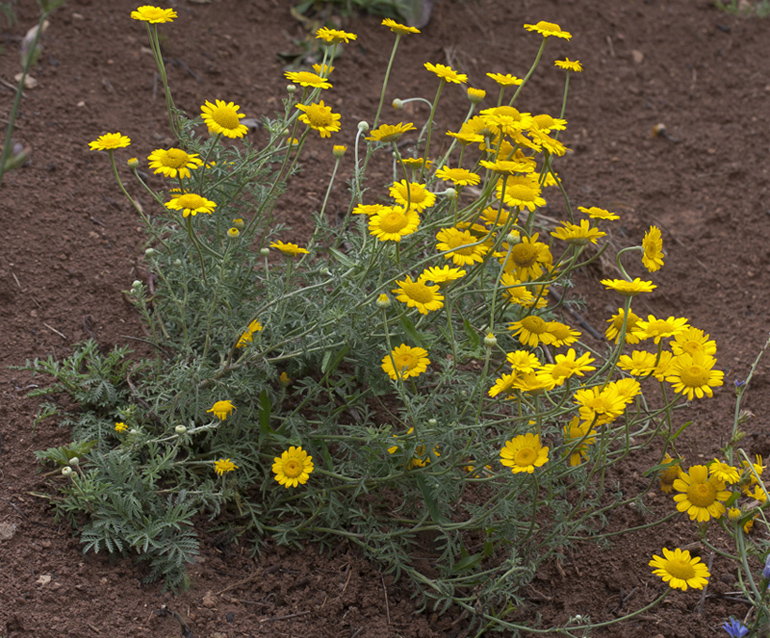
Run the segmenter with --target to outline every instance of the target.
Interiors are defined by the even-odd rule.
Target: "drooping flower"
[[[724,482],[728,484],[736,484],[740,479],[740,473],[738,469],[724,462],[722,462],[715,458],[708,466],[710,475],[716,477],[716,479]]]
[[[399,287],[392,290],[398,300],[408,305],[409,308],[414,307],[422,314],[428,314],[428,312],[438,310],[444,306],[443,301],[444,297],[439,293],[440,287],[437,285],[428,285],[422,277],[418,277],[418,279],[413,281],[409,275],[405,280],[395,282]]]
[[[405,132],[416,129],[412,123],[400,123],[396,125],[381,124],[377,129],[370,131],[370,136],[364,139],[372,141],[378,141],[384,143],[389,143],[398,140]]]
[[[590,227],[588,220],[582,219],[579,224],[575,224],[568,222],[563,222],[561,227],[557,227],[556,230],[550,233],[552,236],[574,245],[583,246],[589,243],[596,244],[599,238],[606,236],[606,233],[600,231],[595,227]]]
[[[300,120],[311,128],[319,132],[321,138],[330,137],[332,132],[336,132],[340,130],[341,126],[339,120],[341,116],[337,113],[333,113],[330,107],[325,105],[322,99],[317,103],[307,105],[298,103],[295,107],[303,112],[299,117]]]
[[[370,205],[359,204],[352,210],[352,214],[361,214],[366,215],[370,217],[379,213],[389,210],[389,207],[379,204],[368,204]]]
[[[233,471],[239,467],[232,462],[231,463],[230,458],[225,459],[220,459],[214,462],[215,471],[219,476],[223,476],[226,473]]]
[[[285,72],[284,75],[290,81],[303,87],[308,87],[326,89],[332,88],[332,84],[324,77],[313,73],[301,71],[302,72]]]
[[[167,177],[174,178],[189,178],[191,175],[190,170],[194,170],[203,165],[203,161],[199,158],[198,154],[188,154],[183,150],[176,148],[172,148],[167,150],[161,149],[157,149],[148,156],[149,164],[149,168],[154,170],[155,174],[162,174]]]
[[[130,17],[135,20],[144,21],[153,24],[159,24],[172,22],[177,16],[176,10],[170,9],[162,9],[162,8],[149,5],[144,5],[131,12]]]
[[[563,156],[569,149],[557,139],[551,137],[544,131],[538,128],[530,127],[528,133],[530,138],[537,146],[554,155],[559,156]]]
[[[206,412],[211,413],[217,418],[222,421],[226,420],[229,415],[236,409],[233,403],[229,400],[224,400],[222,401],[218,401]]]
[[[297,256],[301,254],[307,254],[310,252],[305,248],[303,248],[293,243],[285,243],[279,240],[275,240],[277,241],[271,242],[270,247],[276,248],[280,251],[285,255],[290,256]]]
[[[316,38],[330,44],[349,43],[349,41],[357,39],[357,35],[340,30],[330,29],[326,27],[321,27],[316,32]]]
[[[124,422],[116,422],[115,425],[115,431],[119,433],[126,431],[128,427]]]
[[[682,458],[673,459],[667,452],[661,463],[662,465],[671,464],[670,466],[660,471],[658,475],[659,484],[661,489],[664,493],[669,494],[673,491],[673,483],[682,473]]]
[[[730,497],[731,493],[725,489],[725,483],[714,476],[708,477],[708,468],[704,465],[695,465],[690,468],[688,473],[683,473],[673,482],[673,487],[678,493],[674,497],[678,511],[687,512],[691,520],[699,522],[705,522],[712,518],[719,518],[727,512],[723,502]]]
[[[404,379],[418,376],[427,370],[427,367],[430,363],[427,351],[423,348],[407,346],[405,343],[395,348],[387,355],[383,358],[381,367],[389,376],[392,380],[396,380],[400,377]]]
[[[385,207],[385,209],[369,218],[369,223],[368,227],[371,234],[381,241],[391,241],[400,242],[401,238],[415,232],[419,226],[420,220],[417,210],[413,209],[407,210],[399,206]]]
[[[588,208],[582,207],[578,207],[578,210],[586,214],[593,219],[614,220],[620,219],[619,215],[601,208],[595,207]]]
[[[399,35],[415,34],[419,34],[420,30],[414,27],[404,25],[399,23],[394,20],[389,18],[385,18],[381,24],[389,28],[393,32]]]
[[[466,230],[460,230],[454,227],[441,229],[437,232],[436,237],[438,241],[436,245],[437,250],[447,253],[443,256],[447,259],[452,259],[453,263],[459,266],[471,265],[483,262],[485,254],[488,252],[489,248],[483,244],[476,244],[477,240],[472,233]]]
[[[314,469],[311,456],[299,446],[290,446],[290,449],[284,451],[280,457],[274,457],[274,463],[271,469],[275,475],[275,480],[285,487],[296,487],[300,484],[305,484],[308,480],[310,475]]]
[[[643,281],[636,277],[633,281],[629,281],[620,279],[605,279],[600,281],[609,289],[614,290],[625,296],[635,296],[642,293],[650,292],[658,286],[648,281]]]
[[[313,70],[316,74],[325,78],[328,78],[336,67],[326,64],[317,63],[312,65]]]
[[[434,205],[436,198],[435,194],[428,190],[425,185],[413,182],[409,182],[403,180],[393,183],[389,190],[390,196],[400,205],[421,212]]]
[[[438,64],[425,63],[424,65],[426,69],[436,74],[440,78],[448,82],[461,84],[467,81],[467,75],[456,72],[449,66]]]
[[[642,242],[643,252],[642,260],[643,264],[648,271],[653,272],[657,271],[664,265],[662,247],[662,239],[660,229],[652,225],[645,235]]]
[[[498,84],[505,87],[512,86],[520,86],[524,80],[510,74],[490,73],[485,74]]]
[[[253,333],[264,330],[261,324],[258,320],[253,320],[239,338],[238,342],[236,344],[236,348],[242,348],[246,346],[253,341]]]
[[[549,448],[541,445],[537,435],[530,433],[526,433],[506,442],[500,453],[500,460],[502,465],[509,467],[514,474],[522,472],[533,473],[535,468],[543,465],[549,460],[548,457]]]
[[[120,133],[109,133],[102,135],[96,140],[89,143],[90,150],[101,151],[107,150],[108,151],[129,146],[131,141],[130,138]]]
[[[625,317],[625,312],[623,308],[619,308],[618,313],[614,315],[607,321],[610,325],[605,331],[605,335],[607,339],[617,344],[620,338],[620,333],[622,329]],[[640,342],[640,338],[634,335],[633,332],[640,320],[639,316],[629,310],[628,317],[626,322],[625,343],[630,344],[635,344]]]
[[[240,123],[240,120],[246,116],[239,112],[240,107],[232,102],[226,102],[222,100],[216,99],[214,104],[206,100],[205,104],[201,107],[201,116],[210,133],[215,134],[221,134],[229,138],[234,139],[243,137],[248,131],[248,127]]]
[[[568,451],[570,458],[570,467],[578,466],[583,461],[587,459],[587,447],[595,443],[596,430],[591,428],[589,422],[581,421],[579,417],[575,416],[564,427],[564,444],[570,448]]]
[[[572,37],[570,33],[562,30],[558,24],[544,21],[540,21],[534,25],[525,23],[524,28],[529,31],[540,33],[545,38],[553,36],[569,40]]]
[[[534,302],[534,297],[529,288],[522,285],[522,282],[513,275],[509,273],[502,273],[500,280],[502,287],[502,295],[512,304],[517,304],[526,307],[530,307]]]
[[[175,210],[182,210],[184,218],[190,215],[195,216],[200,213],[203,214],[212,214],[214,209],[217,205],[215,202],[208,200],[201,196],[193,193],[184,193],[168,202],[165,207]]]
[[[713,370],[716,360],[711,356],[699,354],[694,355],[682,354],[674,357],[665,379],[671,383],[675,392],[686,395],[691,402],[694,397],[700,398],[704,396],[713,397],[713,387],[723,386],[723,371]]]
[[[435,176],[444,181],[450,181],[459,186],[474,185],[478,184],[480,181],[480,176],[466,169],[460,168],[452,168],[445,166],[435,172]]]
[[[556,67],[570,71],[575,72],[582,72],[583,68],[579,60],[572,61],[567,58],[563,59],[565,60],[556,60],[554,63]]]
[[[663,557],[654,554],[648,565],[655,568],[652,573],[661,577],[670,587],[686,591],[690,586],[694,589],[702,589],[707,584],[710,573],[699,557],[691,557],[689,550],[682,550],[678,548],[673,551],[663,547]]]

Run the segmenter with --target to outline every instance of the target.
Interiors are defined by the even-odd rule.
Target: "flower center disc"
[[[403,286],[405,293],[412,299],[420,303],[426,304],[434,300],[433,293],[425,284],[414,282],[416,283],[407,284]]]
[[[517,452],[514,460],[517,466],[527,466],[532,465],[535,460],[537,456],[535,450],[531,448],[526,447],[521,449]]]
[[[713,504],[716,498],[716,491],[714,487],[711,483],[698,483],[700,484],[691,485],[687,491],[687,495],[690,502],[694,505],[700,507],[707,507],[712,504]]]
[[[203,205],[203,199],[199,196],[195,194],[188,193],[183,195],[179,198],[178,203],[184,208],[196,209]]]
[[[688,368],[682,370],[681,375],[681,379],[684,385],[688,387],[697,387],[707,385],[708,381],[708,371],[704,370],[701,366],[693,365]]]
[[[170,149],[167,153],[164,164],[167,166],[175,168],[179,168],[185,165],[189,157],[187,153],[180,149]]]
[[[505,192],[506,197],[508,197],[522,201],[533,201],[535,198],[535,191],[531,188],[527,186],[519,184],[507,186]]]
[[[695,577],[695,570],[691,564],[683,560],[669,560],[666,570],[671,575],[676,578],[687,581],[688,580]]]
[[[303,465],[296,459],[290,459],[283,463],[283,471],[286,476],[290,478],[295,478],[299,477],[302,473],[303,469]]]
[[[447,243],[454,252],[464,256],[473,256],[475,247],[466,245],[467,243],[472,242],[474,238],[468,232],[458,235],[452,236]]]
[[[531,333],[538,334],[542,334],[546,332],[546,324],[544,320],[539,317],[535,316],[531,316],[523,319],[522,322],[522,326]]]
[[[395,357],[396,368],[400,370],[411,370],[414,366],[416,362],[415,357],[409,353],[403,353]]]
[[[392,211],[383,216],[380,223],[380,228],[386,232],[391,233],[396,233],[406,227],[408,220],[406,215],[397,211]]]
[[[518,268],[526,268],[530,267],[536,263],[538,252],[534,245],[529,243],[520,243],[513,247],[511,254],[512,259]]]
[[[212,113],[212,119],[218,124],[224,128],[234,130],[238,128],[240,124],[240,121],[235,111],[231,108],[217,107]]]

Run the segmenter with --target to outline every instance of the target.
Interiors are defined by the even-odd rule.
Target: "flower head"
[[[227,473],[239,468],[232,462],[231,462],[229,458],[225,459],[220,459],[214,462],[215,471],[220,477]]]
[[[248,131],[248,127],[240,123],[240,119],[246,116],[238,111],[240,107],[232,102],[227,102],[216,99],[214,105],[207,100],[201,108],[201,115],[204,122],[207,126],[210,133],[215,134],[221,134],[226,137],[234,139],[243,137]]]
[[[371,135],[365,139],[372,141],[378,141],[384,143],[392,142],[398,140],[405,132],[416,129],[412,123],[400,123],[396,125],[381,124],[378,128],[371,131]]]
[[[416,231],[420,222],[419,215],[416,209],[405,210],[404,208],[396,206],[386,207],[380,212],[373,215],[369,218],[369,223],[368,227],[371,234],[381,241],[391,241],[400,242],[401,238]]]
[[[314,73],[306,72],[287,72],[283,74],[290,81],[303,87],[310,87],[315,88],[328,89],[332,87],[332,84],[325,78]]]
[[[506,442],[500,453],[501,464],[507,467],[511,468],[512,473],[526,472],[530,474],[534,472],[535,467],[540,467],[548,461],[548,454],[549,448],[542,446],[537,436],[531,432],[517,437]]]
[[[734,484],[738,482],[740,478],[740,473],[738,469],[726,463],[722,462],[715,458],[708,466],[710,475],[716,477],[716,479],[724,482],[728,484]]]
[[[199,158],[198,154],[189,154],[182,150],[177,148],[172,148],[167,150],[161,149],[154,150],[148,157],[149,163],[149,168],[153,169],[156,174],[162,174],[167,177],[174,178],[189,178],[191,175],[190,170],[194,170],[203,165],[203,161]]]
[[[582,72],[583,69],[581,65],[580,61],[570,61],[568,57],[563,60],[556,60],[554,64],[556,67],[570,71],[577,72]]]
[[[582,207],[578,207],[578,210],[586,214],[590,217],[594,219],[615,220],[620,219],[619,215],[601,208],[595,207],[588,208]]]
[[[689,586],[695,589],[702,589],[708,582],[710,575],[706,566],[701,562],[699,557],[691,557],[688,550],[682,550],[678,548],[673,551],[663,548],[664,557],[654,555],[649,565],[655,568],[652,573],[659,576],[672,588],[676,588],[686,591]]]
[[[680,458],[673,459],[667,452],[661,464],[671,464],[666,468],[661,470],[658,475],[659,484],[662,491],[667,494],[671,493],[673,489],[673,483],[682,473],[681,465],[683,460]]]
[[[709,335],[704,335],[703,331],[693,327],[689,326],[685,330],[675,335],[670,344],[673,354],[678,355],[685,353],[692,355],[698,354],[711,355],[715,355],[717,350],[717,346],[715,341],[709,339]]]
[[[452,168],[445,166],[436,171],[435,176],[444,181],[450,181],[459,186],[474,185],[478,184],[480,181],[480,176],[466,169],[460,168]]]
[[[341,116],[336,113],[332,113],[331,107],[325,105],[322,99],[317,103],[307,105],[298,103],[295,107],[303,112],[299,117],[300,120],[311,128],[318,131],[322,138],[330,137],[332,132],[336,132],[340,130],[341,126],[339,120]]]
[[[625,343],[630,344],[634,344],[639,343],[640,338],[632,334],[641,318],[629,310],[628,319],[625,319],[625,312],[623,308],[619,308],[618,313],[614,315],[607,321],[610,325],[605,331],[605,335],[608,340],[613,341],[617,344],[620,338],[620,333],[625,322],[626,326],[625,337]]]
[[[648,321],[640,320],[638,321],[633,331],[634,335],[640,339],[653,339],[655,344],[660,343],[661,339],[671,337],[685,331],[688,327],[686,318],[676,318],[671,316],[666,319],[658,319],[652,315],[648,315]]]
[[[115,425],[115,431],[120,433],[125,431],[128,427],[125,423],[121,422],[116,422]]]
[[[713,387],[723,386],[723,371],[713,370],[716,360],[711,356],[699,354],[694,355],[682,354],[674,357],[669,370],[665,377],[672,385],[675,392],[686,395],[691,402],[694,397],[700,398],[704,396],[713,397]]]
[[[703,523],[711,518],[719,518],[727,511],[723,503],[729,498],[731,493],[725,490],[725,483],[714,476],[708,477],[708,468],[704,465],[695,465],[690,468],[688,473],[683,473],[673,483],[673,488],[679,493],[674,496],[678,512],[687,512],[691,520]]]
[[[522,374],[529,374],[541,368],[541,362],[534,353],[524,350],[517,350],[506,354],[506,359],[515,373]]]
[[[551,268],[553,257],[547,244],[537,241],[539,235],[535,233],[530,237],[522,237],[520,242],[515,244],[505,253],[496,253],[504,267],[504,272],[514,274],[520,281],[525,282],[537,279],[542,276],[545,270]]]
[[[570,466],[577,466],[587,458],[587,449],[588,445],[594,444],[596,431],[595,429],[590,428],[590,422],[581,421],[577,415],[569,423],[564,426],[564,443],[572,449],[568,450],[570,457]]]
[[[172,9],[164,9],[157,7],[148,5],[144,5],[131,12],[130,17],[135,20],[144,21],[153,24],[158,24],[170,22],[173,22],[173,19],[177,17],[176,11]]]
[[[387,18],[382,21],[381,25],[388,27],[393,32],[399,35],[415,34],[419,34],[420,30],[414,27],[404,25],[396,22],[397,21]]]
[[[428,190],[425,185],[413,182],[408,183],[405,179],[393,184],[389,189],[390,196],[394,198],[399,205],[413,209],[420,212],[434,205],[436,198],[435,194]]]
[[[174,198],[166,204],[166,207],[175,210],[183,210],[183,217],[187,217],[190,215],[195,216],[200,213],[203,214],[212,214],[213,210],[217,205],[215,202],[208,200],[201,196],[193,193],[184,193],[178,197]]]
[[[452,259],[453,263],[458,266],[470,265],[483,262],[485,254],[488,252],[489,248],[482,244],[477,244],[477,240],[473,234],[467,230],[461,230],[453,227],[439,230],[436,236],[438,242],[436,245],[437,250],[447,253],[443,256],[447,259]]]
[[[90,150],[100,151],[105,150],[110,151],[115,149],[129,146],[131,141],[130,138],[120,133],[109,133],[100,136],[98,139],[89,143]]]
[[[636,277],[633,281],[629,281],[620,279],[616,279],[612,280],[608,279],[601,280],[601,283],[605,285],[608,289],[614,290],[625,296],[635,296],[641,293],[650,292],[658,286],[648,281],[643,281]]]
[[[541,21],[533,25],[531,24],[525,24],[524,27],[527,31],[538,32],[546,38],[552,36],[569,40],[572,36],[569,32],[563,31],[558,24],[544,21]]]
[[[281,457],[275,457],[272,470],[275,475],[275,480],[287,488],[292,487],[296,487],[300,484],[305,484],[314,468],[311,457],[300,447],[290,446],[290,448],[282,453]]]
[[[422,314],[428,314],[428,312],[438,310],[444,306],[443,301],[444,297],[439,293],[440,287],[437,285],[428,285],[422,277],[414,281],[408,275],[405,280],[395,282],[399,287],[392,290],[398,300],[407,304],[409,308],[414,307]]]
[[[523,80],[510,74],[490,73],[485,74],[492,79],[498,84],[503,87],[512,86],[518,86],[522,84]]]
[[[349,43],[349,41],[357,39],[357,35],[339,30],[331,29],[324,27],[318,29],[316,33],[316,38],[330,44]]]
[[[739,621],[731,617],[730,621],[727,621],[722,627],[724,631],[726,631],[731,638],[743,638],[749,634],[749,628]]]
[[[472,87],[467,87],[467,96],[470,102],[474,104],[479,104],[486,96],[486,91]]]
[[[515,206],[532,211],[539,207],[545,207],[546,201],[541,195],[542,189],[536,176],[524,175],[517,175],[504,178],[497,183],[496,190],[498,198],[502,200],[508,206]],[[501,162],[495,162],[499,166]]]
[[[588,220],[582,219],[579,224],[575,224],[568,222],[563,222],[561,227],[557,227],[555,231],[550,233],[552,236],[574,245],[583,246],[589,243],[596,244],[599,238],[606,236],[606,233],[600,231],[595,227],[590,227]]]
[[[224,400],[222,401],[218,401],[206,412],[211,413],[217,418],[223,421],[236,409],[233,403],[229,400]]]
[[[252,342],[254,333],[263,330],[261,323],[257,320],[253,320],[239,338],[238,342],[236,344],[236,348],[241,348],[245,347]]]
[[[285,255],[290,256],[296,256],[302,254],[307,254],[310,252],[305,248],[303,248],[293,243],[285,243],[279,240],[275,240],[277,241],[271,242],[270,247],[276,248],[280,251]]]
[[[446,265],[442,267],[431,267],[424,270],[420,278],[426,281],[431,281],[438,285],[446,284],[459,279],[468,273],[464,270]]]
[[[400,377],[404,379],[417,376],[426,371],[430,361],[427,356],[428,354],[425,349],[417,347],[410,347],[402,343],[382,359],[382,369],[388,374],[391,379],[396,380]]]
[[[467,75],[456,72],[449,66],[438,64],[425,63],[424,65],[426,69],[436,74],[439,78],[448,82],[461,84],[467,81]]]
[[[642,244],[644,252],[642,259],[643,264],[648,271],[654,272],[660,269],[663,265],[662,239],[660,229],[652,225],[649,230],[645,235]]]

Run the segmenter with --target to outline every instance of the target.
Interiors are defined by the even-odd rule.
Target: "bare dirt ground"
[[[129,561],[83,553],[67,526],[55,524],[46,500],[32,494],[51,492],[50,478],[39,473],[32,452],[67,442],[67,432],[50,422],[31,428],[37,404],[25,394],[38,381],[8,367],[29,358],[66,355],[76,343],[93,336],[106,350],[142,335],[142,326],[122,294],[142,270],[144,237],[134,213],[120,195],[103,156],[88,150],[88,142],[104,132],[119,131],[132,137],[132,154],[141,158],[170,142],[161,93],[154,96],[153,65],[143,26],[127,18],[137,1],[70,0],[53,16],[39,65],[32,71],[39,87],[26,91],[14,138],[33,151],[27,166],[8,174],[0,190],[0,317],[0,524],[0,636],[50,638],[116,635],[223,637],[270,635],[316,637],[465,636],[468,626],[454,614],[416,614],[409,590],[344,546],[330,556],[309,545],[299,552],[277,547],[251,558],[248,543],[222,545],[214,534],[205,536],[203,558],[192,569],[193,589],[177,597],[141,583],[142,572]],[[521,106],[558,114],[564,77],[549,65],[557,56],[580,60],[586,70],[571,81],[565,142],[574,151],[559,162],[559,170],[573,198],[623,214],[617,241],[638,243],[650,223],[662,228],[667,265],[655,278],[660,287],[636,311],[687,317],[717,340],[725,384],[715,399],[696,405],[687,417],[695,420],[679,441],[690,462],[710,460],[724,444],[732,422],[732,381],[743,378],[768,333],[769,277],[770,77],[767,52],[770,21],[735,17],[716,10],[708,0],[605,0],[600,3],[557,0],[440,0],[422,35],[404,39],[389,93],[392,97],[431,96],[423,61],[447,63],[470,76],[472,85],[495,91],[485,72],[525,74],[541,40],[521,29],[523,24],[552,20],[575,35],[571,42],[549,42],[548,60],[533,77]],[[178,20],[166,28],[165,53],[177,105],[193,115],[206,99],[234,100],[250,118],[277,109],[286,82],[277,52],[294,51],[306,32],[279,0],[215,0],[209,4],[177,1]],[[606,549],[578,545],[559,566],[552,565],[534,581],[524,618],[542,614],[544,627],[580,613],[598,623],[645,606],[664,588],[647,565],[653,552],[694,542],[697,533],[688,519],[679,518],[669,525],[623,536]],[[672,592],[663,605],[627,623],[594,632],[598,636],[686,638],[715,635],[730,613],[741,618],[748,608],[735,597],[733,566],[715,559],[708,594]],[[334,142],[352,144],[357,121],[373,117],[393,37],[376,17],[358,16],[341,25],[360,36],[338,61],[332,103],[344,127]],[[308,233],[311,211],[319,209],[332,162],[327,146],[316,146],[282,211],[300,239]],[[744,404],[757,416],[746,424],[748,452],[767,454],[768,374],[762,367]],[[0,77],[9,82],[18,71],[19,40],[36,21],[35,2],[23,0],[18,8],[19,25],[0,30]],[[467,107],[462,90],[448,91],[440,128],[456,127]],[[600,330],[618,302],[609,295],[589,298],[587,316]],[[620,512],[611,522],[612,529],[641,524],[638,512]],[[0,87],[0,119],[7,120],[13,93],[4,83]],[[627,478],[638,478],[651,462],[640,457],[627,465]],[[670,497],[660,494],[649,505],[661,517],[673,507]],[[418,107],[407,116],[421,122],[428,114]],[[665,124],[666,136],[651,135],[658,123]]]

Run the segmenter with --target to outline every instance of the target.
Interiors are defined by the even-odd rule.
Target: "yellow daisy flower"
[[[563,31],[558,24],[544,21],[540,21],[534,25],[525,23],[524,28],[529,31],[540,33],[545,38],[553,36],[569,40],[572,36],[569,32]]]
[[[625,296],[633,296],[654,290],[657,286],[651,282],[647,281],[643,281],[637,278],[632,281],[617,279],[612,280],[608,279],[601,280],[601,283],[605,285],[608,289],[614,290]]]
[[[615,387],[609,385],[603,389],[599,387],[583,388],[576,391],[573,398],[579,409],[580,419],[596,425],[600,425],[612,422],[625,412],[626,404],[624,399],[620,395]]]
[[[349,41],[357,39],[357,35],[339,30],[331,29],[323,27],[316,31],[316,38],[330,44],[349,43]]]
[[[648,321],[640,320],[638,321],[633,331],[634,336],[642,340],[647,339],[653,339],[655,344],[660,343],[661,339],[675,336],[685,331],[688,327],[686,318],[675,318],[672,316],[665,319],[658,319],[652,315],[648,315]]]
[[[583,246],[589,243],[596,244],[599,238],[606,236],[606,233],[599,231],[596,227],[591,228],[588,220],[582,219],[579,224],[575,224],[565,221],[561,227],[557,227],[555,231],[551,232],[551,236],[555,237],[573,245]]]
[[[703,331],[689,325],[685,330],[675,335],[670,344],[673,354],[678,355],[685,353],[692,355],[698,354],[711,355],[715,355],[717,351],[717,346],[715,341],[709,339],[709,335],[704,335]]]
[[[233,403],[229,400],[224,400],[222,401],[218,401],[206,412],[211,413],[217,418],[222,421],[226,420],[229,415],[236,409]]]
[[[586,214],[590,217],[594,219],[615,220],[620,219],[620,216],[615,213],[596,207],[584,208],[586,207],[578,207],[578,210]]]
[[[174,198],[166,204],[167,208],[183,211],[183,217],[187,217],[190,215],[195,216],[200,213],[203,214],[212,214],[213,209],[218,205],[214,202],[206,199],[194,193],[184,193],[178,197]]]
[[[664,493],[669,494],[673,491],[673,483],[682,473],[682,458],[673,459],[667,452],[661,463],[663,465],[671,464],[670,466],[659,471],[658,477],[660,488]]]
[[[464,168],[451,168],[447,166],[444,166],[435,172],[436,177],[444,181],[450,181],[459,186],[474,185],[479,184],[481,179],[480,176]]]
[[[434,205],[436,198],[435,194],[427,190],[426,186],[418,183],[411,182],[407,183],[405,179],[395,183],[390,187],[389,192],[390,196],[394,198],[399,205],[421,212]]]
[[[683,473],[673,482],[673,489],[680,493],[673,497],[678,511],[687,512],[691,520],[699,522],[705,522],[712,518],[719,518],[727,512],[723,502],[730,498],[731,492],[725,489],[725,483],[714,476],[708,477],[708,468],[704,465],[695,465],[690,468],[688,473]]]
[[[516,244],[509,251],[496,253],[506,273],[512,273],[523,282],[534,280],[542,276],[546,269],[550,269],[553,259],[549,248],[546,244],[537,241],[539,234],[535,233],[530,237],[522,237],[520,242]]]
[[[284,75],[290,81],[303,87],[308,87],[326,89],[332,88],[332,84],[325,78],[314,73],[304,72],[285,72]]]
[[[443,307],[443,301],[444,297],[439,293],[440,287],[437,285],[430,285],[426,284],[424,279],[420,278],[413,281],[409,275],[405,280],[395,282],[399,287],[390,291],[396,294],[397,300],[407,304],[408,307],[414,307],[422,314],[428,314],[429,311],[436,311]]]
[[[645,235],[642,244],[643,250],[642,263],[648,271],[653,272],[657,271],[664,265],[663,258],[661,233],[659,227],[651,226],[649,230]]]
[[[236,348],[241,348],[245,347],[252,342],[254,333],[263,330],[261,323],[257,320],[253,320],[249,325],[247,329],[242,333],[237,343],[236,344]]]
[[[717,480],[722,481],[728,484],[736,484],[740,479],[740,473],[738,469],[724,462],[720,462],[716,457],[713,462],[709,463],[708,467],[710,475],[716,477]]]
[[[496,190],[498,199],[502,199],[507,206],[515,206],[532,211],[539,207],[545,207],[546,201],[541,195],[542,190],[540,185],[536,176],[524,175],[507,177],[497,183]]]
[[[232,462],[231,462],[229,458],[225,459],[220,459],[214,463],[215,471],[220,477],[227,473],[239,468]]]
[[[486,96],[486,91],[472,87],[468,87],[466,93],[467,96],[470,102],[474,104],[477,104],[484,100]]]
[[[573,61],[569,60],[569,58],[565,58],[564,60],[556,60],[554,63],[556,67],[570,71],[575,72],[582,72],[583,68],[579,60]]]
[[[416,377],[426,371],[430,361],[427,356],[428,354],[425,349],[417,347],[412,347],[402,344],[394,349],[387,355],[383,358],[381,367],[389,376],[392,380],[396,380],[400,377],[404,379],[412,377]]]
[[[535,348],[541,343],[548,344],[553,341],[553,337],[548,331],[549,324],[540,317],[535,315],[530,315],[518,321],[512,322],[508,325],[508,329],[512,331],[522,344]]]
[[[116,422],[115,425],[115,431],[120,433],[125,431],[129,428],[128,427],[124,422]]]
[[[530,127],[528,131],[528,134],[531,140],[538,146],[552,154],[558,156],[563,156],[568,149],[557,139],[551,137],[544,131],[538,128]]]
[[[541,368],[541,362],[534,353],[524,350],[517,350],[506,354],[506,361],[510,364],[513,371],[519,374],[529,374]]]
[[[172,9],[164,9],[149,5],[144,5],[131,12],[130,17],[135,20],[144,21],[153,24],[159,24],[173,22],[173,19],[177,17],[176,11]]]
[[[632,375],[637,376],[646,376],[652,374],[656,367],[657,363],[657,355],[651,352],[634,350],[630,355],[621,355],[618,362],[618,367]]]
[[[385,208],[380,212],[370,216],[368,228],[370,233],[381,241],[391,241],[400,242],[401,238],[407,235],[414,233],[418,228],[420,221],[419,215],[415,209],[405,210],[402,207],[394,206]]]
[[[549,448],[541,445],[537,435],[530,433],[526,433],[506,442],[500,453],[500,460],[501,464],[511,469],[512,473],[517,473],[526,472],[532,474],[535,468],[543,465],[549,460],[548,457]]]
[[[587,460],[587,447],[595,443],[595,438],[596,430],[590,428],[590,423],[582,421],[576,415],[571,421],[564,426],[564,445],[570,448],[567,452],[570,458],[570,466],[574,467],[580,465],[582,461]]]
[[[216,99],[214,105],[207,100],[201,108],[201,116],[208,129],[211,134],[221,134],[226,137],[234,139],[243,137],[248,131],[248,127],[240,123],[240,119],[246,116],[239,112],[240,107],[232,102],[227,102]]]
[[[425,63],[424,65],[426,69],[436,74],[439,78],[452,83],[463,83],[467,81],[467,75],[456,72],[449,66],[438,64]]]
[[[484,261],[484,255],[489,251],[488,247],[482,244],[472,245],[477,241],[473,234],[466,230],[462,231],[456,228],[440,229],[436,235],[438,241],[436,245],[437,251],[446,252],[445,259],[452,259],[453,263],[459,266],[472,265],[475,263],[480,263]]]
[[[285,255],[290,256],[297,256],[301,254],[309,254],[309,251],[305,248],[303,248],[293,243],[285,243],[279,240],[270,243],[270,248],[276,248],[280,251]]]
[[[372,141],[378,141],[384,143],[389,143],[398,140],[406,132],[412,130],[416,130],[414,125],[411,123],[400,123],[396,125],[381,124],[377,129],[370,131],[370,136],[365,138],[366,139]]]
[[[653,559],[649,562],[649,566],[657,568],[652,573],[659,576],[672,588],[685,591],[690,587],[694,589],[702,589],[707,585],[710,574],[705,564],[701,562],[699,557],[691,557],[688,550],[682,550],[678,548],[673,551],[663,548],[664,557],[653,555]]]
[[[608,340],[618,343],[625,318],[625,312],[623,308],[619,308],[618,313],[614,315],[607,321],[610,325],[605,331],[605,335]],[[626,324],[625,343],[630,344],[635,344],[640,342],[640,337],[634,336],[633,332],[641,318],[631,311],[629,311]]]
[[[522,282],[513,275],[509,273],[503,273],[500,279],[502,286],[502,293],[509,303],[516,304],[529,308],[534,301],[534,297],[531,291],[526,287],[522,285]]]
[[[334,71],[335,67],[330,65],[320,64],[313,64],[312,67],[316,74],[322,77],[327,78]]]
[[[420,30],[414,27],[404,25],[397,22],[389,18],[387,18],[382,21],[381,25],[388,27],[393,32],[399,35],[415,34],[419,34]]]
[[[274,463],[271,469],[275,475],[275,480],[288,489],[306,483],[314,469],[311,456],[299,446],[290,446],[290,449],[284,451],[280,457],[274,457]]]
[[[559,118],[554,118],[548,114],[539,114],[532,117],[532,127],[547,133],[552,130],[559,130],[557,131],[565,130],[567,124],[566,120]]]
[[[557,348],[575,343],[581,336],[580,332],[563,323],[555,321],[548,322],[547,331],[551,337],[550,344]]]
[[[713,388],[723,385],[724,372],[712,369],[716,362],[712,356],[698,354],[694,355],[682,354],[674,357],[668,373],[665,378],[671,383],[675,393],[684,394],[691,402],[695,396],[700,399],[704,396],[713,397]]]
[[[331,107],[325,105],[322,99],[320,102],[309,105],[299,104],[295,107],[303,112],[299,117],[300,120],[311,128],[318,131],[322,138],[330,137],[332,132],[336,132],[340,130],[341,126],[339,120],[341,116],[336,113],[332,113]]]
[[[563,381],[576,375],[582,377],[588,372],[597,369],[589,364],[596,360],[586,352],[578,358],[574,349],[570,348],[566,354],[559,354],[555,355],[555,363],[543,365],[538,374],[543,374],[549,376],[557,382]]]
[[[100,136],[97,140],[89,142],[90,150],[101,151],[106,150],[108,151],[129,146],[131,141],[130,138],[120,133],[109,133]]]
[[[444,266],[442,267],[431,267],[424,270],[420,278],[425,281],[432,281],[436,284],[440,285],[450,283],[459,279],[466,275],[468,271],[457,268],[453,268],[449,266]]]
[[[203,165],[203,161],[199,158],[198,154],[189,154],[182,150],[177,148],[172,148],[167,150],[161,149],[157,149],[148,156],[149,164],[149,168],[154,170],[155,174],[162,174],[167,177],[174,178],[189,178],[191,175],[190,170],[194,170]]]
[[[490,73],[485,74],[498,84],[505,87],[512,86],[520,86],[524,80],[510,74]]]

